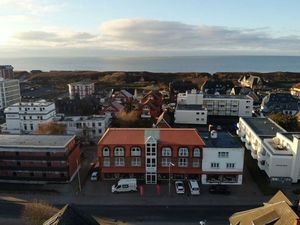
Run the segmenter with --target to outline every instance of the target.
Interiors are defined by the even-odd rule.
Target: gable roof
[[[134,96],[126,90],[124,89],[123,88],[120,92],[120,93],[128,98],[132,98]]]
[[[82,211],[77,208],[73,205],[68,204],[62,208],[59,212],[54,215],[49,219],[42,224],[45,225],[92,225],[101,225],[91,216],[86,214]]]
[[[98,144],[105,145],[145,145],[145,133],[159,132],[158,143],[162,145],[196,145],[205,146],[204,142],[198,133],[196,129],[188,128],[159,128],[161,129],[155,128],[108,128],[100,140]]]
[[[168,117],[167,113],[165,111],[163,112],[162,112],[160,116],[158,118],[155,125],[156,128],[171,128],[171,127],[168,122],[169,119],[165,117]]]
[[[269,201],[268,203],[271,204],[278,202],[284,201],[290,206],[292,206],[293,205],[289,199],[284,195],[282,191],[279,190]]]

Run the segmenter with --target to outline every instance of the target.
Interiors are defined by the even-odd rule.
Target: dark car
[[[229,195],[231,193],[229,189],[228,191],[228,187],[224,185],[214,185],[209,188],[209,192],[213,194],[220,194]]]

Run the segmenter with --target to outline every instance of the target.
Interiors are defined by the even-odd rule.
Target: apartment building
[[[75,135],[80,138],[86,141],[88,141],[97,142],[99,139],[104,133],[110,124],[111,120],[111,116],[108,113],[103,115],[81,116],[67,116],[67,117],[62,114],[57,114],[57,115],[54,120],[54,121],[65,125],[66,129],[66,133],[69,134]]]
[[[175,119],[175,123],[192,124],[207,124],[207,116],[234,116],[251,117],[253,108],[253,99],[247,96],[218,95],[205,95],[201,92],[198,92],[194,89],[190,91],[186,91],[186,93],[179,93],[177,96],[177,104],[174,115]]]
[[[28,133],[32,133],[38,130],[38,125],[41,123],[54,121],[53,120],[56,114],[55,105],[53,102],[48,102],[44,100],[41,100],[36,102],[24,102],[16,103],[6,108],[5,108],[4,112],[6,117],[6,126],[5,131],[9,133],[15,134]]]
[[[202,173],[201,179],[202,184],[217,184],[238,185],[242,184],[244,161],[244,149],[239,141],[230,134],[226,132],[218,132],[214,130],[208,133],[200,133],[205,143],[203,150]]]
[[[170,172],[175,179],[193,178],[200,179],[201,174],[202,150],[204,146],[204,142],[195,129],[163,128],[159,129],[155,128],[109,128],[102,137],[98,143],[97,155],[99,160],[101,175],[104,179],[113,179],[121,177],[133,177],[146,180],[146,184],[156,184],[158,179],[168,179]]]
[[[0,109],[4,109],[5,108],[21,101],[20,89],[19,80],[14,79],[8,80],[4,79],[0,77]]]
[[[14,70],[13,66],[9,65],[0,65],[0,78],[7,79],[13,79],[14,77],[13,68]]]
[[[68,84],[69,94],[70,99],[74,99],[76,95],[77,96],[81,99],[94,94],[95,92],[95,86],[93,82],[89,81],[79,81],[81,82],[77,82]]]
[[[288,132],[271,120],[267,118],[240,118],[237,133],[245,143],[245,147],[251,152],[251,156],[257,160],[258,167],[262,170],[264,170],[270,179],[271,183],[278,184],[285,184],[296,183],[300,178],[300,167],[299,163],[300,157],[300,132]]]
[[[78,163],[80,156],[80,150],[75,140],[75,136],[63,135],[0,135],[0,180],[11,182],[68,182],[73,179],[79,167]]]

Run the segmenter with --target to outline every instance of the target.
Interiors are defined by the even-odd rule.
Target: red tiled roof
[[[165,145],[198,145],[202,146],[206,145],[195,129],[187,128],[128,128],[109,128],[105,133],[100,140],[98,144],[107,145],[116,145],[120,144],[124,145],[128,144],[129,145],[145,145],[145,136],[144,131],[159,131],[159,138],[158,143]]]

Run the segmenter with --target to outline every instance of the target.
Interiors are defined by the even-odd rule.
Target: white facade
[[[93,82],[83,81],[81,82],[80,82],[68,84],[69,91],[69,95],[70,99],[74,99],[76,95],[78,95],[80,99],[84,98],[91,95],[95,93],[95,87]]]
[[[14,74],[13,71],[13,66],[9,65],[0,65],[0,78],[9,79],[13,79]]]
[[[13,134],[28,133],[32,133],[38,130],[38,125],[41,123],[49,122],[53,121],[53,119],[56,113],[55,104],[51,102],[46,102],[45,100],[41,100],[36,102],[26,102],[16,103],[9,107],[5,108],[4,112],[6,117],[6,129],[5,131]]]
[[[207,116],[232,116],[251,117],[253,108],[253,99],[247,96],[218,95],[206,95],[193,89],[189,92],[183,93],[179,93],[177,97],[177,106],[175,112],[175,123],[198,124],[207,124]]]
[[[201,176],[202,184],[217,184],[238,185],[242,184],[244,161],[244,149],[232,136],[224,132],[222,132],[217,134],[215,138],[212,138],[207,135],[202,135],[204,141],[206,145],[203,149],[202,174]]]
[[[237,133],[245,144],[246,149],[251,150],[251,156],[257,160],[258,167],[262,170],[264,170],[269,177],[271,181],[278,182],[291,182],[296,183],[300,178],[300,140],[299,132],[287,132],[270,119],[264,118],[252,118],[251,120],[243,118],[240,118],[238,125]]]
[[[13,104],[21,101],[20,90],[19,80],[14,79],[12,80],[6,80],[2,78],[0,78],[0,109],[4,109],[6,107],[13,105]]]
[[[110,124],[111,120],[111,117],[109,113],[107,113],[103,115],[83,116],[76,116],[64,117],[64,115],[59,115],[55,118],[55,122],[61,123],[66,125],[66,133],[69,134],[75,135],[83,139],[85,139],[85,141],[98,141],[99,139],[104,133]]]

